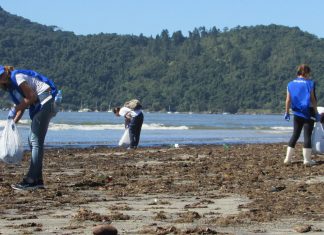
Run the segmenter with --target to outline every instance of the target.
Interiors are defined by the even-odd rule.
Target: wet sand
[[[25,191],[15,191],[9,186],[21,180],[23,174],[28,168],[30,152],[26,152],[21,166],[6,165],[0,162],[0,234],[91,234],[95,225],[110,224],[117,228],[119,234],[299,234],[302,228],[310,234],[324,234],[324,156],[318,155],[314,159],[319,161],[318,165],[309,168],[302,164],[302,145],[296,146],[296,157],[293,164],[288,166],[283,164],[286,146],[282,144],[262,144],[219,146],[181,146],[177,148],[162,147],[140,148],[134,152],[121,148],[53,149],[45,151],[44,166],[44,174],[45,190]]]

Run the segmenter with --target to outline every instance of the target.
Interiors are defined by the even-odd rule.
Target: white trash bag
[[[128,145],[130,144],[129,130],[130,129],[126,128],[124,133],[120,140],[119,141],[119,146]]]
[[[16,164],[20,163],[23,157],[23,148],[19,133],[16,125],[13,120],[14,119],[8,119],[8,120],[1,134],[0,141],[0,159],[6,163],[11,164]]]
[[[318,106],[317,109],[318,113],[320,114],[324,113],[324,107]]]
[[[324,154],[324,128],[322,123],[318,122],[316,122],[314,128],[312,135],[312,149],[313,153],[322,154]]]

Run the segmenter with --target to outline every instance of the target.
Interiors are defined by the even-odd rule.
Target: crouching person
[[[19,190],[27,190],[31,189],[44,188],[42,170],[43,166],[44,144],[45,138],[51,118],[57,113],[54,102],[54,99],[57,94],[57,90],[53,82],[44,76],[32,70],[16,70],[11,66],[0,66],[0,84],[1,88],[9,93],[14,104],[16,105],[9,111],[8,118],[12,118],[16,124],[21,118],[26,108],[28,108],[31,121],[32,119],[29,138],[29,142],[31,149],[32,156],[31,157],[29,170],[20,183],[12,185],[12,188]]]
[[[125,126],[128,126],[129,131],[130,143],[129,149],[136,149],[138,146],[140,138],[141,130],[144,119],[143,111],[142,110],[142,106],[139,102],[138,100],[131,100],[131,101],[124,103],[126,104],[122,107],[114,107],[113,111],[116,116],[121,116],[125,118]]]

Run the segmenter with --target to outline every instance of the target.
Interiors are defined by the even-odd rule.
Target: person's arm
[[[21,101],[16,107],[16,111],[23,111],[32,104],[34,104],[37,100],[37,94],[28,86],[27,82],[22,82],[24,83],[21,83],[19,87],[20,87],[24,94],[24,98]]]
[[[130,112],[127,112],[124,117],[125,117],[125,128],[129,128],[128,127],[131,121],[131,117],[132,119]]]
[[[315,112],[315,114],[318,114],[317,107],[317,99],[316,99],[314,90],[312,90],[311,95],[311,102]]]
[[[288,114],[289,114],[289,110],[291,105],[291,99],[289,91],[287,89],[287,93],[285,105],[285,113]]]
[[[37,94],[28,86],[27,82],[22,82],[19,86],[24,94],[25,97],[23,98],[19,104],[15,106],[16,116],[15,114],[14,120],[16,124],[21,118],[22,117],[25,110],[27,108],[32,104],[34,104],[37,100]]]
[[[124,121],[125,119],[125,123],[123,124],[125,124],[125,128],[128,128],[130,123],[130,119],[129,119],[125,117]]]
[[[17,123],[18,123],[22,116],[23,116],[24,112],[24,110],[22,111],[23,110],[19,110],[19,112],[18,110],[14,119],[14,122]]]
[[[132,119],[131,112],[127,112],[125,115],[125,118],[131,120]]]

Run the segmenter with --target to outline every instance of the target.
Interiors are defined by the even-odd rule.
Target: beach
[[[9,186],[21,180],[24,172],[28,170],[30,151],[26,151],[21,165],[17,166],[0,163],[0,192],[1,196],[0,211],[0,234],[91,234],[96,225],[110,224],[118,230],[118,234],[299,234],[303,230],[309,234],[324,234],[324,156],[318,155],[313,158],[320,164],[310,167],[304,166],[302,162],[302,145],[296,145],[296,156],[292,165],[284,165],[283,161],[287,147],[283,142],[274,144],[212,145],[180,145],[176,147],[145,147],[132,151],[122,148],[102,147],[46,149],[44,159],[44,181],[46,189],[31,191],[15,191]]]

